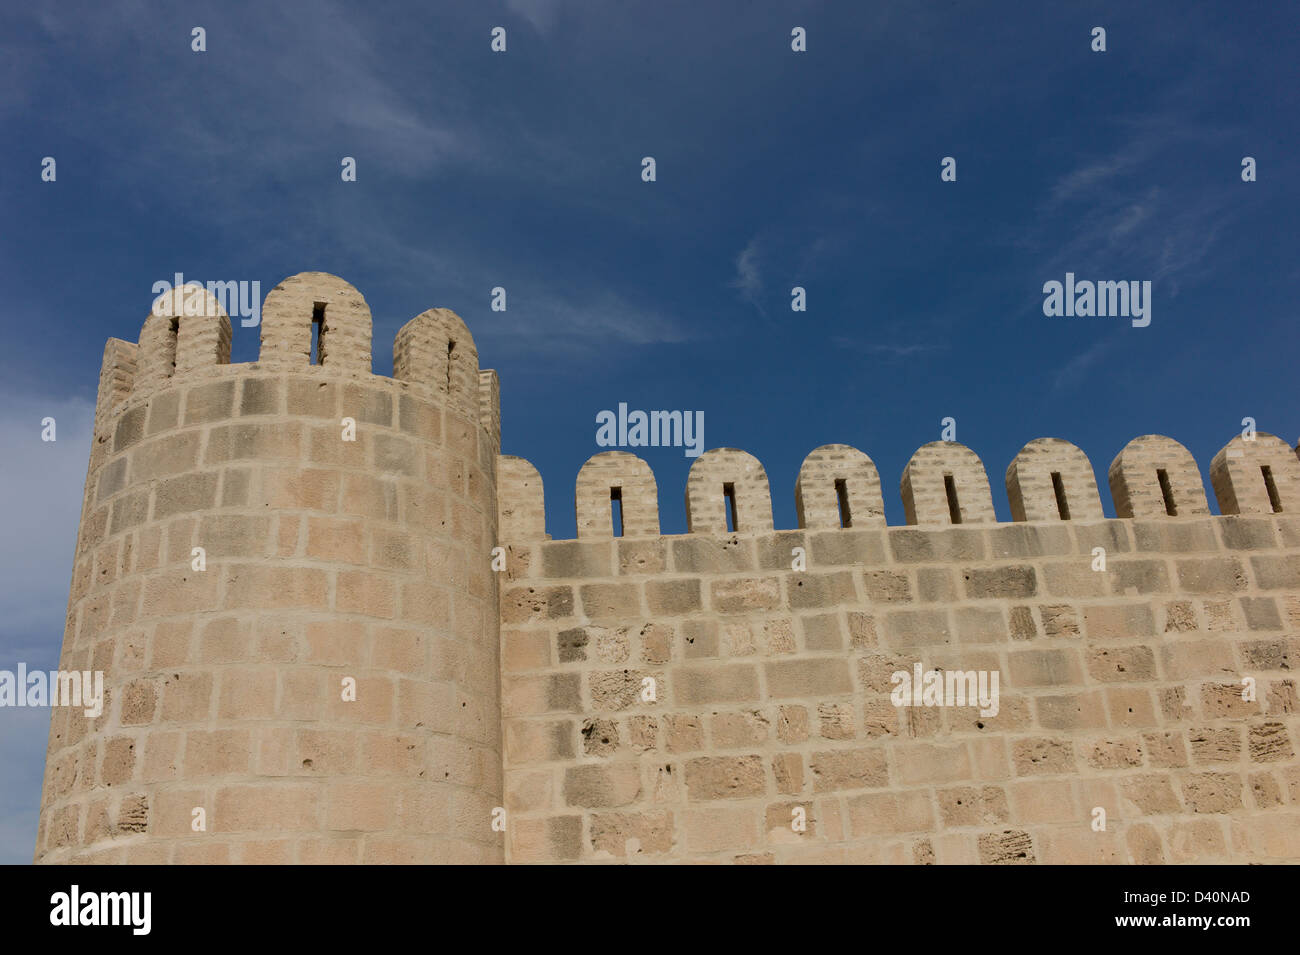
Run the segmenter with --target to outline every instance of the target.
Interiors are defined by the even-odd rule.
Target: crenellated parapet
[[[218,298],[198,284],[182,285],[156,298],[136,343],[110,338],[104,357],[96,413],[97,428],[161,391],[205,378],[274,373],[309,375],[332,379],[375,380],[397,383],[411,395],[432,399],[463,420],[476,421],[497,447],[500,435],[499,380],[494,370],[479,369],[476,345],[465,323],[451,310],[433,307],[405,323],[394,339],[392,379],[372,374],[372,320],[369,306],[357,288],[327,272],[303,272],[285,279],[268,293],[262,306],[259,351],[256,362],[230,364],[232,323]]]
[[[1146,435],[1131,440],[1109,466],[1109,480],[1117,517],[1191,516],[1209,514],[1208,504],[1199,470],[1190,452],[1174,439],[1158,435]]]
[[[397,333],[394,349],[394,377],[425,389],[461,414],[476,419],[480,416],[481,398],[477,350],[466,325],[454,312],[440,307],[425,311],[408,322]]]
[[[220,303],[201,286],[185,285],[167,292],[156,300],[139,336],[139,360],[133,390],[152,392],[167,386],[173,380],[205,367],[229,364],[231,329],[229,318]]]
[[[371,312],[360,292],[338,277],[323,272],[304,272],[286,279],[268,292],[262,309],[260,363],[269,368],[298,370],[313,363],[333,373],[348,375],[369,374],[371,369]]]
[[[1101,520],[1104,516],[1097,484],[1091,463],[1082,450],[1068,441],[1054,438],[1040,438],[1027,443],[1008,467],[1005,479],[1012,516],[1014,521]]]
[[[847,445],[834,444],[820,447],[809,453],[802,463],[795,485],[795,501],[800,527],[813,528],[861,527],[883,525],[885,521],[880,479],[876,466],[866,454]]]
[[[576,483],[577,535],[579,539],[600,539],[615,536],[613,521],[614,507],[618,509],[621,527],[618,536],[639,537],[659,535],[658,494],[654,475],[646,462],[631,453],[610,450],[592,457],[579,472]]]
[[[950,525],[994,522],[995,518],[988,479],[983,464],[975,453],[965,446],[955,442],[940,441],[930,443],[918,449],[904,469],[900,488],[908,524],[929,525]]]
[[[495,370],[480,370],[478,373],[479,423],[489,436],[493,445],[499,447],[500,443],[500,388],[499,377]]]
[[[107,423],[114,408],[123,404],[129,396],[137,373],[139,349],[138,344],[111,337],[106,343],[103,355],[97,395],[94,427],[97,435]],[[95,448],[99,448],[102,442],[96,441]],[[92,448],[92,468],[94,452]]]
[[[1092,462],[1080,448],[1060,438],[1038,438],[1027,443],[1006,468],[1006,490],[1013,522],[1097,521],[1105,518]],[[1109,466],[1109,482],[1117,518],[1171,518],[1204,516],[1210,513],[1200,472],[1189,451],[1176,441],[1156,434],[1133,439]],[[934,442],[921,447],[907,463],[899,486],[907,524],[932,527],[997,523],[984,463],[971,449],[954,442]],[[697,458],[688,475],[686,493],[687,533],[699,535],[753,534],[773,531],[772,502],[766,471],[757,459],[742,450],[714,448]],[[793,488],[799,528],[812,530],[884,526],[885,520],[879,472],[869,456],[847,445],[833,444],[812,450],[802,463]],[[629,452],[609,451],[593,456],[579,472],[576,489],[578,539],[659,536],[657,485],[648,463]],[[1259,432],[1250,441],[1237,436],[1212,459],[1211,480],[1221,512],[1226,515],[1300,512],[1300,459],[1296,450],[1274,435]],[[545,530],[540,476],[528,461],[502,456],[498,482],[498,511],[502,542],[550,539]],[[622,534],[615,532],[611,514],[617,504],[623,515]]]
[[[534,541],[550,539],[545,530],[544,495],[542,479],[536,468],[524,458],[510,455],[500,455],[497,465],[498,493],[497,498],[499,539],[505,541]]]
[[[687,524],[691,533],[724,534],[728,532],[760,533],[774,529],[769,482],[763,466],[752,455],[737,449],[724,448],[707,451],[696,459],[689,472],[686,491]]]
[[[1215,456],[1210,467],[1211,480],[1222,514],[1266,514],[1293,511],[1300,507],[1300,462],[1296,450],[1274,435],[1260,432],[1250,440],[1237,436]]]

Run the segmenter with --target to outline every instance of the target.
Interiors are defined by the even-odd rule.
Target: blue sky
[[[105,0],[0,12],[0,274],[6,347],[0,351],[0,573],[0,668],[55,666],[58,659],[100,356],[106,337],[136,339],[159,279],[260,280],[263,291],[300,270],[332,271],[360,288],[375,315],[375,372],[390,373],[392,335],[428,306],[452,307],[475,334],[482,364],[501,373],[503,451],[533,460],[545,480],[549,532],[573,536],[573,478],[595,446],[595,414],[613,408],[703,410],[706,447],[742,447],[767,467],[778,528],[795,526],[793,485],[802,457],[825,442],[852,443],[878,464],[890,524],[904,523],[897,482],[910,455],[955,417],[958,437],[985,461],[1000,520],[1010,519],[1002,478],[1009,460],[1033,437],[1065,437],[1089,453],[1111,515],[1105,469],[1128,439],[1154,431],[1183,441],[1203,468],[1248,417],[1294,444],[1300,425],[1295,379],[1300,15],[1293,4],[804,2],[594,4],[563,0],[343,4],[214,2],[167,6]],[[0,862],[30,860],[49,711],[0,709]],[[1152,322],[1043,316],[1043,283],[1078,278],[1152,281]],[[687,459],[679,449],[638,449],[658,476],[663,531],[683,533]],[[233,360],[254,359],[258,329],[235,327]],[[58,418],[58,442],[40,442],[40,418]],[[940,182],[941,157],[957,158],[957,182]],[[793,285],[807,288],[807,312],[789,310]],[[341,157],[357,158],[357,182],[340,181]],[[1257,159],[1258,182],[1241,182],[1241,157]],[[790,51],[792,27],[807,28],[807,53]],[[507,28],[507,52],[489,50],[492,27]],[[490,310],[492,287],[507,288],[508,311]],[[656,157],[657,182],[641,181],[641,157]],[[56,157],[57,182],[40,181],[43,156]],[[1089,49],[1093,26],[1107,29],[1106,53]],[[190,50],[192,27],[207,30],[207,53]]]

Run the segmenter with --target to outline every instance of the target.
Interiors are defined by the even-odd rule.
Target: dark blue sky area
[[[1300,420],[1289,380],[1296,275],[1296,14],[1294,6],[1077,5],[788,4],[599,6],[556,1],[431,12],[416,5],[373,3],[361,15],[332,5],[202,4],[167,14],[130,5],[92,5],[7,23],[4,276],[13,328],[4,368],[9,385],[91,395],[105,337],[135,337],[159,278],[260,279],[264,288],[301,269],[334,271],[360,288],[375,312],[376,372],[391,371],[391,336],[405,320],[432,304],[454,308],[472,327],[484,362],[502,374],[504,450],[534,460],[545,479],[552,533],[572,535],[572,477],[595,447],[595,412],[616,407],[704,410],[707,446],[738,446],[761,458],[773,482],[777,526],[794,524],[792,485],[802,456],[822,442],[851,442],[879,464],[890,522],[902,522],[896,482],[907,459],[949,416],[986,464],[1003,519],[1002,472],[1029,438],[1062,436],[1085,448],[1101,475],[1127,439],[1153,430],[1182,440],[1204,465],[1248,416],[1291,440]],[[1069,271],[1082,278],[1152,281],[1153,324],[1141,330],[1120,319],[1044,318],[1041,285]],[[664,530],[681,533],[686,458],[678,451],[645,450],[662,486]],[[257,329],[238,329],[234,360],[254,358]],[[41,156],[58,158],[57,184],[38,181]],[[507,53],[490,52],[491,26],[507,27]],[[791,26],[807,28],[808,52],[790,51]],[[340,181],[341,156],[357,158],[358,182]],[[657,158],[658,182],[640,181],[641,156]],[[790,311],[791,286],[807,288],[808,312]],[[208,52],[190,51],[191,26],[206,27]],[[957,183],[939,181],[940,158],[957,159]],[[508,312],[489,310],[491,287],[507,288]],[[1259,181],[1241,182],[1240,159],[1256,157]],[[1107,52],[1090,50],[1093,25],[1107,28]]]

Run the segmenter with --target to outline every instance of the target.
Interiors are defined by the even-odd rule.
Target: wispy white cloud
[[[568,287],[554,275],[540,274],[534,263],[520,261],[504,265],[468,251],[455,249],[431,250],[427,244],[397,235],[382,216],[363,208],[347,224],[359,269],[382,279],[386,293],[418,294],[422,308],[447,307],[467,320],[476,342],[491,341],[493,356],[521,350],[534,354],[545,353],[555,358],[580,357],[584,352],[611,344],[643,345],[682,342],[699,338],[698,331],[654,305],[637,301],[630,292],[598,276],[587,274],[579,286]],[[481,316],[493,288],[500,286],[507,290],[507,310]],[[377,344],[381,327],[389,323],[393,332],[413,315],[375,315]]]
[[[1119,175],[1130,170],[1147,159],[1154,144],[1149,141],[1141,141],[1127,147],[1119,153],[1090,162],[1068,172],[1055,183],[1050,192],[1047,207],[1052,208],[1081,197],[1091,197],[1099,186],[1110,183]]]
[[[55,13],[32,14],[33,25],[54,45],[74,47],[85,65],[113,71],[130,49],[148,48],[194,75],[210,79],[203,110],[184,100],[193,84],[157,85],[142,79],[115,101],[113,122],[118,134],[110,141],[96,140],[96,148],[129,151],[129,161],[104,167],[107,173],[135,182],[142,168],[167,171],[176,153],[207,158],[213,180],[224,180],[233,161],[254,183],[292,168],[309,169],[318,162],[322,143],[356,143],[350,151],[359,157],[359,178],[383,170],[406,176],[427,176],[454,164],[477,163],[484,155],[477,118],[459,110],[457,104],[470,100],[462,78],[435,59],[421,65],[430,74],[428,84],[403,83],[379,46],[386,21],[362,17],[332,0],[319,0],[306,17],[296,6],[261,5],[252,14],[257,27],[233,36],[222,17],[208,24],[207,53],[192,53],[187,32],[176,37],[173,24],[144,3],[66,4]],[[30,101],[29,89],[66,99],[64,126],[72,134],[101,128],[96,121],[79,122],[77,111],[97,108],[83,96],[65,96],[56,56],[21,78],[21,88],[8,90],[5,99],[16,103]],[[131,150],[132,142],[156,141],[159,114],[168,116],[162,150]],[[194,182],[186,196],[202,195],[202,182]],[[225,116],[229,122],[213,123],[212,116]],[[207,215],[221,216],[221,208],[210,208]]]
[[[735,260],[735,276],[728,284],[739,291],[741,298],[758,309],[761,314],[766,314],[760,299],[763,291],[763,278],[759,260],[759,239],[756,235],[737,256]]]
[[[668,344],[687,341],[695,337],[691,330],[675,319],[651,307],[635,304],[613,290],[605,288],[580,298],[546,288],[539,291],[514,295],[506,312],[493,314],[493,319],[472,330],[477,340],[491,340],[493,354],[499,354],[524,347],[530,354],[560,352],[569,357],[584,353],[595,353],[612,344],[639,345]]]
[[[1109,154],[1089,159],[1060,175],[1039,207],[1038,223],[1015,238],[1012,242],[1040,256],[1042,282],[1071,271],[1084,278],[1151,280],[1164,300],[1177,296],[1185,283],[1202,280],[1223,228],[1249,212],[1248,204],[1232,200],[1227,192],[1201,188],[1192,192],[1170,188],[1162,171],[1185,149],[1223,139],[1228,132],[1186,119],[1175,111],[1115,121],[1122,140]],[[1040,283],[1025,290],[1026,310],[1041,308]]]
[[[508,0],[507,6],[511,11],[520,15],[530,22],[538,32],[544,36],[549,34],[553,28],[560,14],[561,0]]]
[[[1116,335],[1100,340],[1083,350],[1059,368],[1052,377],[1051,396],[1056,397],[1076,390],[1088,377],[1091,372],[1121,340]]]
[[[1150,186],[1140,193],[1097,199],[1091,207],[1080,213],[1070,234],[1047,255],[1042,270],[1045,278],[1059,278],[1067,270],[1086,278],[1133,279],[1152,280],[1163,296],[1176,297],[1183,283],[1205,277],[1204,265],[1208,262],[1223,226],[1243,214],[1243,210],[1224,195],[1204,192],[1192,196],[1176,194],[1161,186]],[[1098,274],[1100,268],[1110,269],[1110,274]]]
[[[902,358],[917,354],[941,350],[947,346],[930,343],[908,343],[904,344],[875,342],[864,342],[845,336],[836,336],[831,339],[832,343],[839,347],[869,354],[883,355],[889,358]]]

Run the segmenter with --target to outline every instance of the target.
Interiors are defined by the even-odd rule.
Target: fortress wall
[[[614,537],[589,504],[602,496],[593,479],[645,481],[643,463],[584,468],[578,487],[580,540],[550,542],[538,520],[542,490],[535,469],[517,458],[502,473],[499,506],[517,517],[501,526],[509,560],[500,589],[508,862],[1206,863],[1300,861],[1300,721],[1293,668],[1300,651],[1300,499],[1291,485],[1300,468],[1292,448],[1262,433],[1256,443],[1235,439],[1221,455],[1221,518],[1204,515],[1201,481],[1170,439],[1138,439],[1111,466],[1111,481],[1140,518],[1103,520],[1088,459],[1068,442],[1032,442],[1007,471],[1008,489],[1019,510],[1043,520],[994,523],[983,464],[965,447],[937,445],[918,451],[902,482],[914,527],[883,527],[874,464],[852,448],[818,449],[801,468],[798,490],[804,530],[772,531],[763,467],[742,451],[707,452],[687,482],[692,534]],[[998,671],[1001,710],[987,718],[971,707],[894,706],[891,676],[918,663],[925,669]],[[822,484],[843,480],[853,526],[841,528],[836,495]],[[723,486],[738,497],[736,532],[726,531]],[[1273,501],[1262,489],[1261,460],[1278,472]],[[1255,680],[1257,698],[1243,702],[1243,676]],[[1105,831],[1092,830],[1096,807],[1106,810]],[[806,832],[791,827],[796,807],[806,813]],[[1105,548],[1105,570],[1094,570],[1095,548]],[[792,570],[798,547],[806,554],[806,569]],[[1165,513],[1166,493],[1182,515]]]
[[[358,292],[332,276],[306,272],[271,291],[264,308],[263,363],[228,365],[229,324],[224,315],[189,315],[165,301],[149,315],[139,346],[109,342],[60,668],[104,670],[107,700],[99,719],[62,706],[54,711],[35,858],[43,862],[501,862],[501,836],[490,831],[490,811],[501,799],[497,593],[486,562],[495,539],[496,423],[481,417],[480,378],[472,339],[453,313],[419,316],[402,330],[395,365],[404,381],[370,375],[370,316]],[[324,316],[318,364],[309,364],[312,313]],[[343,418],[355,419],[356,441],[343,441]],[[356,701],[343,700],[343,678],[355,679]],[[206,832],[193,831],[193,809],[206,812]],[[193,568],[195,547],[206,551],[206,570]]]
[[[211,295],[188,285],[158,299],[135,343],[111,338],[105,348],[60,669],[104,672],[103,714],[54,708],[35,857],[38,862],[666,862],[1139,863],[1300,861],[1300,712],[1293,667],[1300,650],[1300,460],[1288,443],[1265,433],[1232,439],[1209,466],[1221,517],[1212,517],[1196,461],[1176,440],[1149,434],[1129,442],[1106,473],[1117,519],[1105,520],[1094,466],[1078,447],[1057,438],[1030,441],[1004,472],[1013,524],[997,523],[986,466],[969,447],[938,441],[916,451],[898,485],[909,527],[886,527],[879,471],[867,455],[844,444],[816,448],[793,483],[800,530],[774,529],[769,474],[741,449],[713,449],[694,461],[684,492],[689,534],[661,537],[655,474],[636,455],[610,450],[587,461],[574,486],[577,540],[548,539],[542,477],[526,459],[500,455],[500,384],[454,312],[429,308],[397,332],[392,379],[371,374],[371,313],[359,291],[331,274],[300,273],[267,294],[258,363],[229,365],[231,324]],[[890,691],[914,668],[998,677],[997,714],[969,705],[896,705]],[[509,810],[504,835],[490,826],[499,805]]]

